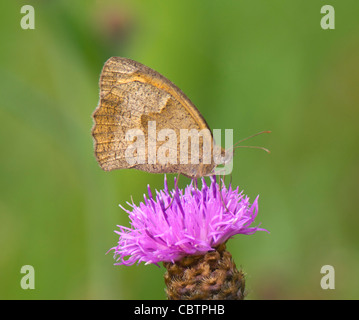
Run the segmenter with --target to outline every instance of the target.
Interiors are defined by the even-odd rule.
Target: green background
[[[0,299],[165,299],[163,269],[155,266],[114,266],[112,255],[105,253],[117,243],[116,224],[128,225],[128,216],[118,206],[133,198],[137,204],[141,200],[148,184],[159,190],[163,185],[163,176],[132,170],[103,172],[94,160],[91,132],[93,112],[98,102],[98,78],[104,62],[111,56],[125,56],[141,62],[160,72],[179,86],[197,106],[212,129],[234,128],[234,141],[263,130],[271,130],[272,134],[257,137],[247,143],[268,147],[271,153],[250,149],[237,149],[234,161],[233,184],[238,185],[253,199],[259,194],[259,213],[256,221],[271,233],[260,232],[250,236],[237,235],[227,244],[238,266],[242,266],[247,274],[248,299],[359,299],[359,253],[358,248],[359,114],[359,2],[355,0],[334,1],[304,0],[300,1],[268,0],[227,1],[199,0],[164,1],[157,0],[105,1],[80,0],[52,1],[22,1],[4,0],[0,6],[0,120]],[[322,30],[320,8],[326,4],[332,4],[336,11],[336,30]],[[35,7],[35,30],[22,30],[20,9],[26,3]],[[22,265],[32,265],[35,269],[35,290],[23,290],[20,286]],[[322,265],[332,265],[335,269],[335,290],[323,290],[320,285]],[[190,181],[181,177],[180,188]]]

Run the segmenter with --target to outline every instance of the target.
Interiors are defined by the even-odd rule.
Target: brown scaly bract
[[[167,271],[164,277],[167,288],[166,292],[169,300],[243,300],[245,295],[245,277],[243,272],[237,269],[230,253],[226,249],[225,244],[222,244],[213,251],[201,256],[187,256],[175,263],[164,262],[164,265]]]

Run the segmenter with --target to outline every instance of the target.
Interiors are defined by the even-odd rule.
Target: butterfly
[[[95,156],[101,168],[106,171],[132,168],[153,173],[178,173],[193,179],[214,174],[214,169],[220,164],[228,164],[232,159],[234,150],[227,150],[215,144],[212,133],[206,121],[192,102],[176,85],[156,71],[140,63],[130,59],[119,57],[111,57],[105,64],[102,70],[99,83],[100,91],[100,98],[99,103],[93,114],[94,124],[92,131],[94,142]]]

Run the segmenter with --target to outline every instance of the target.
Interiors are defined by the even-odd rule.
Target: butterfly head
[[[221,148],[221,160],[222,160],[221,164],[225,165],[229,164],[232,161],[234,153],[234,149],[233,148],[227,149]]]

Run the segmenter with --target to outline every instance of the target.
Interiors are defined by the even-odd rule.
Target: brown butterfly
[[[233,152],[229,152],[213,143],[213,136],[205,120],[198,110],[185,94],[169,80],[154,70],[138,62],[126,58],[112,57],[105,63],[100,78],[100,99],[99,104],[93,114],[94,124],[92,131],[96,158],[101,168],[107,171],[118,169],[133,168],[153,173],[179,173],[191,178],[198,178],[203,176],[212,175],[219,162],[223,164],[231,161]],[[189,132],[209,132],[206,134],[200,135],[197,140],[191,137],[190,144],[185,139],[181,140],[181,134]],[[215,162],[213,156],[216,151],[222,161]],[[199,150],[198,156],[194,158],[193,146]],[[133,148],[134,144],[144,148]],[[142,132],[142,135],[133,134]],[[165,134],[160,137],[161,132]]]

